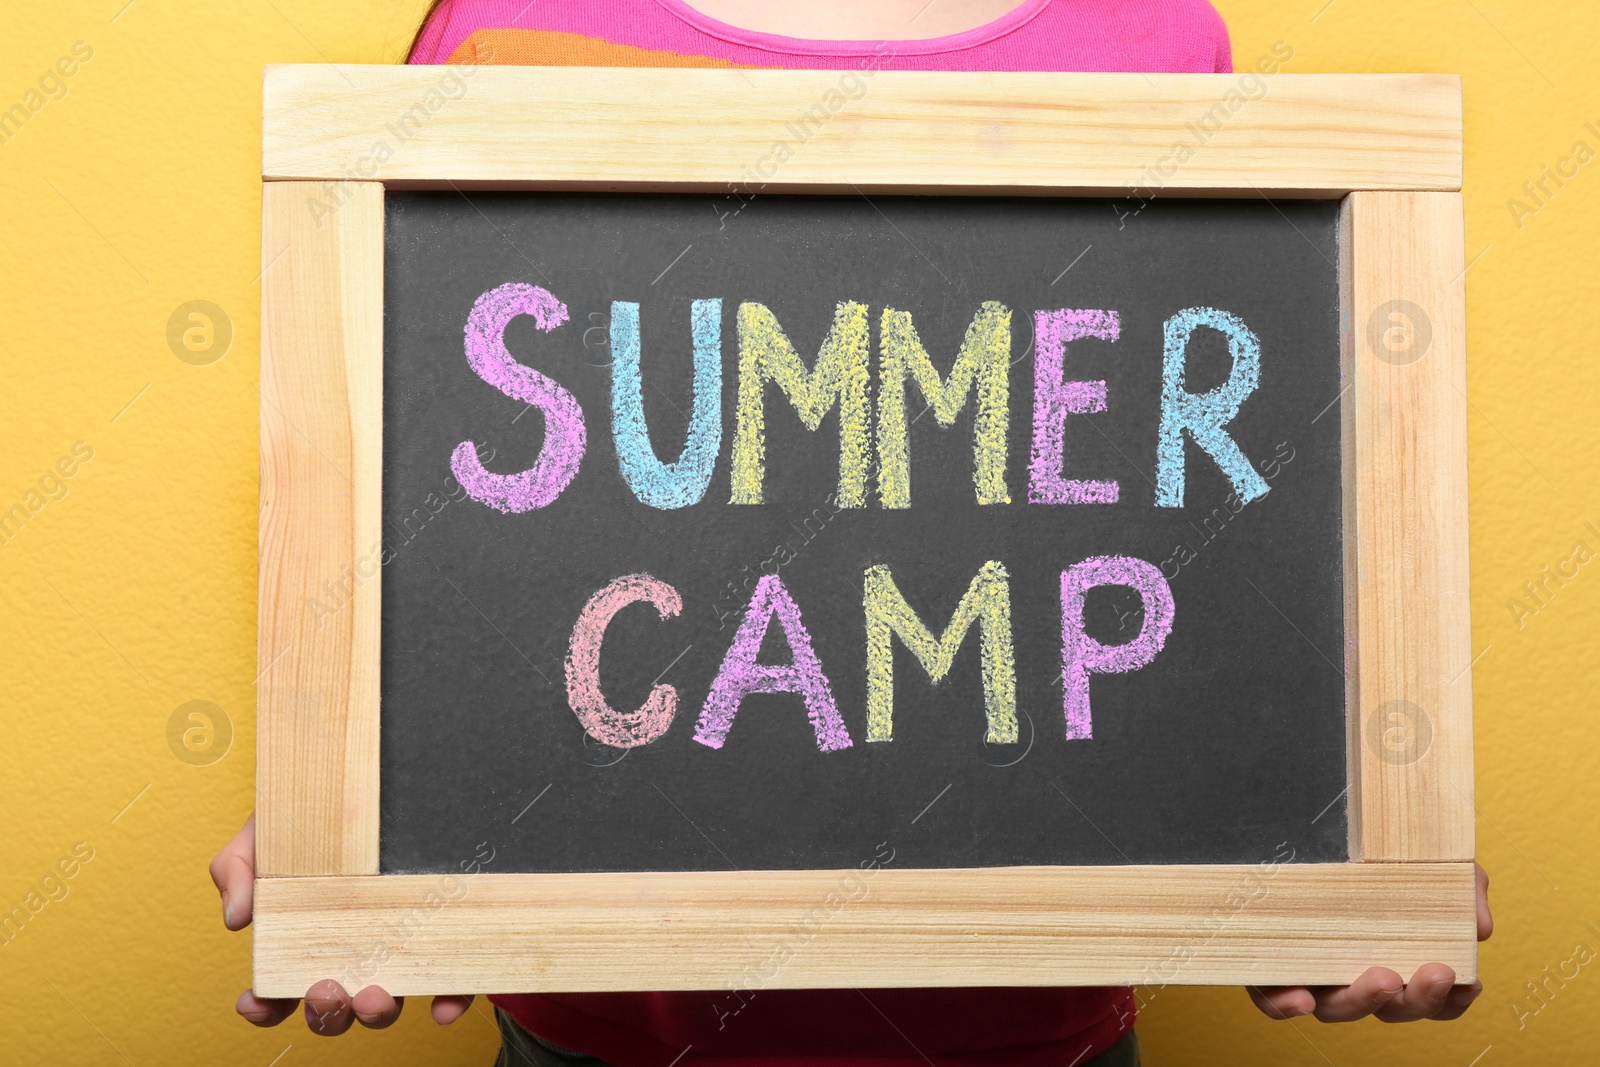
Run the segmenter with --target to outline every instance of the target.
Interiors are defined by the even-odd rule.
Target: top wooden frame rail
[[[375,181],[391,186],[741,192],[914,192],[1082,195],[1265,195],[1334,198],[1366,190],[1458,191],[1462,184],[1462,103],[1460,78],[1446,75],[1225,75],[733,70],[471,66],[279,65],[265,69],[262,173],[266,180]]]

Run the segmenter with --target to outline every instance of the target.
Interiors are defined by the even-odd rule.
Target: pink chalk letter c
[[[680,615],[683,601],[674,587],[645,573],[618,577],[591,597],[576,622],[565,666],[569,704],[587,733],[600,743],[619,748],[642,747],[664,734],[671,724],[677,708],[678,694],[674,686],[663,684],[654,686],[644,704],[633,712],[619,712],[610,706],[600,689],[599,662],[602,642],[609,622],[622,607],[644,600],[655,606],[661,619]]]

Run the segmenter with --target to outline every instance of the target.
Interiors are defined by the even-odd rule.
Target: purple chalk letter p
[[[1061,573],[1064,708],[1067,740],[1091,738],[1090,675],[1129,672],[1147,666],[1161,650],[1173,626],[1175,606],[1168,583],[1157,566],[1137,558],[1121,556],[1091,557]],[[1141,597],[1144,614],[1141,630],[1129,643],[1107,646],[1086,634],[1084,623],[1085,596],[1088,589],[1098,586],[1125,586],[1134,589]]]

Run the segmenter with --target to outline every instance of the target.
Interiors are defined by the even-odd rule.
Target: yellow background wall
[[[94,856],[0,953],[0,1061],[8,1063],[487,1064],[496,1045],[485,1003],[444,1031],[416,1003],[393,1031],[313,1038],[298,1020],[261,1032],[233,1016],[233,997],[248,983],[248,935],[225,933],[205,864],[251,809],[254,744],[260,66],[270,62],[391,62],[403,52],[423,0],[27,0],[9,4],[0,43],[0,109],[10,107],[81,40],[94,54],[0,153],[0,511],[20,501],[81,441],[94,452],[0,553],[0,814],[0,911],[9,911],[80,841]],[[1595,419],[1600,400],[1595,244],[1600,237],[1600,164],[1592,164],[1519,226],[1506,202],[1582,140],[1600,151],[1600,122],[1599,7],[1584,0],[1220,0],[1243,67],[1284,39],[1296,50],[1289,72],[1441,71],[1466,77],[1468,231],[1469,277],[1473,589],[1480,857],[1491,872],[1498,933],[1481,953],[1486,995],[1462,1022],[1401,1027],[1269,1023],[1238,990],[1157,990],[1139,1028],[1154,1064],[1593,1063],[1600,1037],[1600,961],[1538,1003],[1523,988],[1585,943],[1600,949],[1600,727],[1593,698],[1600,689],[1600,564],[1590,563],[1520,628],[1507,602],[1582,541],[1600,551]],[[168,341],[168,316],[196,298],[220,305],[233,324],[232,350],[204,366],[178,359]],[[234,731],[227,754],[205,766],[178,758],[168,722],[189,700],[213,701]]]

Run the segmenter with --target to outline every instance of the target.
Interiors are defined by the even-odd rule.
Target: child
[[[541,65],[1055,71],[1232,72],[1230,41],[1221,19],[1205,0],[814,0],[783,5],[761,0],[585,0],[436,0],[409,56],[412,63],[466,62]],[[1131,989],[762,990],[732,1019],[717,1010],[717,994],[684,992],[495,996],[504,1042],[500,1063],[697,1067],[763,1061],[776,1067],[850,1061],[854,1067],[939,1061],[941,1067],[1138,1064]],[[1455,988],[1452,969],[1436,964],[1420,968],[1407,986],[1396,972],[1376,967],[1346,988],[1249,990],[1259,1009],[1277,1019],[1314,1013],[1323,1021],[1346,1021],[1374,1014],[1387,1021],[1455,1018],[1482,990],[1478,983]],[[332,981],[315,986],[306,997],[307,1021],[318,1034],[341,1034],[355,1022],[378,1029],[396,1020],[401,1004],[374,986],[351,994]],[[250,922],[254,817],[212,864],[230,930]],[[237,1010],[257,1025],[274,1025],[293,1011],[295,1001],[263,1001],[246,991]],[[447,1024],[466,1011],[472,998],[440,997],[433,1004],[434,1019]],[[1479,869],[1479,938],[1488,937],[1487,880]]]

